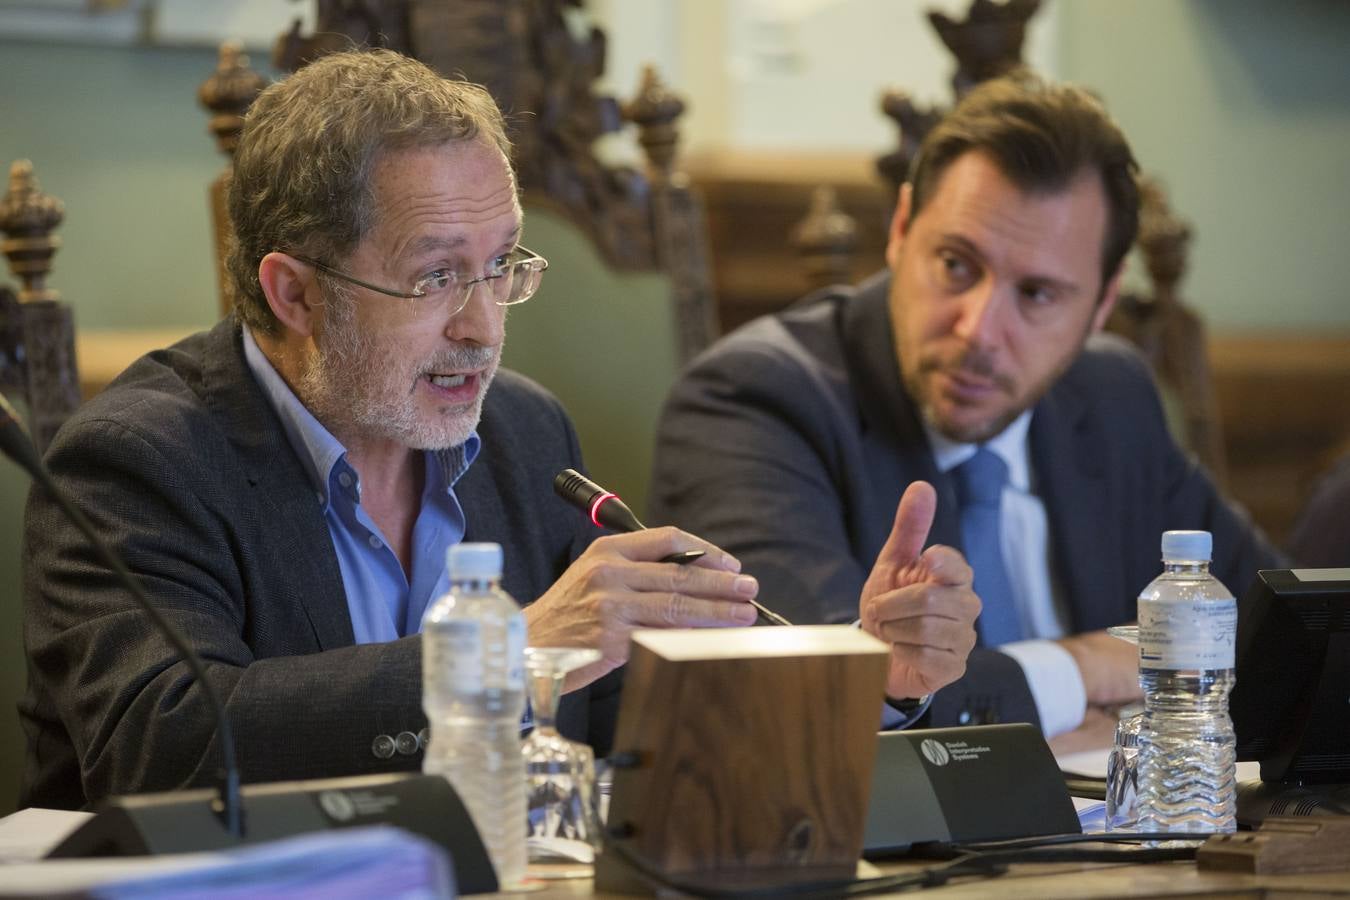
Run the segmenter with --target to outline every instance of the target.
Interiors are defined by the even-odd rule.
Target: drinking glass
[[[596,649],[528,647],[525,651],[525,667],[528,674],[535,728],[522,745],[527,780],[528,849],[530,862],[557,862],[560,858],[589,863],[600,843],[600,825],[595,798],[594,754],[588,746],[565,739],[556,729],[556,716],[566,673],[599,660],[601,653]]]
[[[1138,828],[1137,788],[1139,744],[1143,712],[1136,706],[1122,710],[1116,729],[1112,748],[1108,757],[1105,808],[1105,827],[1107,831],[1131,832]],[[1108,627],[1107,632],[1113,636],[1132,643],[1138,643],[1138,626],[1133,624]]]

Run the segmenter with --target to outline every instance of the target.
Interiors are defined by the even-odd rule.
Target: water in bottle
[[[1168,531],[1162,537],[1164,572],[1146,587],[1138,598],[1140,681],[1145,696],[1145,711],[1139,738],[1138,827],[1143,832],[1223,832],[1235,830],[1236,791],[1235,738],[1227,703],[1234,681],[1234,651],[1237,611],[1234,595],[1209,573],[1212,539],[1208,531]]]
[[[521,750],[520,727],[525,705],[524,652],[526,629],[519,605],[500,587],[502,552],[499,544],[463,543],[448,550],[449,590],[428,609],[423,621],[423,703],[431,732],[423,771],[446,776],[464,803],[489,853],[502,886],[517,884],[524,878],[526,859],[525,835],[526,823],[525,774]]]

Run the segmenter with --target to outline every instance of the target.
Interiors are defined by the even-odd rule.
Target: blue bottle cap
[[[500,544],[485,542],[478,543],[471,542],[452,545],[447,551],[447,567],[451,579],[500,579],[502,572],[503,551]]]
[[[1176,530],[1164,532],[1161,542],[1162,560],[1167,561],[1210,561],[1212,552],[1212,536],[1210,532],[1198,530]]]

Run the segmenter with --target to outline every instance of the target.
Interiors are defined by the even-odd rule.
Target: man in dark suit
[[[1116,299],[1122,261],[1136,234],[1138,204],[1133,157],[1123,135],[1086,91],[1023,79],[994,81],[976,89],[928,136],[899,199],[885,254],[889,271],[854,289],[830,289],[725,338],[694,362],[673,390],[660,422],[650,517],[696,531],[732,551],[760,581],[763,603],[800,622],[862,620],[863,626],[902,649],[922,630],[907,612],[879,609],[872,596],[881,573],[874,564],[903,491],[917,482],[934,485],[938,509],[929,540],[962,548],[975,570],[981,647],[970,655],[966,676],[934,696],[928,720],[935,725],[1021,720],[1039,722],[1049,735],[1078,730],[1096,743],[1109,738],[1113,707],[1138,697],[1136,650],[1101,630],[1133,619],[1137,592],[1160,571],[1159,538],[1164,529],[1208,529],[1214,533],[1215,573],[1233,589],[1243,590],[1258,566],[1274,562],[1273,552],[1169,437],[1149,373],[1130,348],[1099,333]]]
[[[570,676],[558,726],[605,753],[615,721],[617,673],[636,627],[750,625],[757,583],[718,547],[674,528],[592,539],[593,528],[550,492],[555,473],[582,464],[575,434],[557,400],[524,378],[498,369],[507,306],[530,299],[547,263],[520,245],[522,218],[501,115],[484,89],[440,78],[421,64],[386,51],[328,55],[264,91],[252,106],[240,138],[230,190],[234,315],[211,330],[141,359],[67,423],[48,452],[48,465],[144,586],[153,603],[196,647],[231,720],[245,782],[327,776],[417,767],[427,738],[421,695],[419,630],[423,611],[446,586],[445,550],[463,539],[504,545],[504,587],[522,603],[532,645],[598,647],[602,660]],[[25,627],[30,683],[20,709],[29,744],[23,804],[78,808],[104,796],[203,783],[218,765],[214,718],[201,685],[41,490],[32,493],[26,526]],[[975,598],[953,562],[956,584],[939,588],[913,578],[898,593],[933,605],[952,643],[974,645]],[[959,675],[947,657],[917,668],[944,681]],[[687,549],[706,553],[684,568],[660,559]]]

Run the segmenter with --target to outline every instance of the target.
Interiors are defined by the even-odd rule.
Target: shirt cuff
[[[916,700],[892,700],[888,698],[882,707],[880,731],[902,730],[908,728],[918,721],[927,712],[932,700],[931,694]]]
[[[1084,684],[1076,663],[1070,653],[1054,641],[1037,639],[1010,643],[998,647],[998,651],[1012,657],[1022,669],[1037,709],[1043,733],[1047,738],[1073,730],[1083,722],[1087,700]]]

